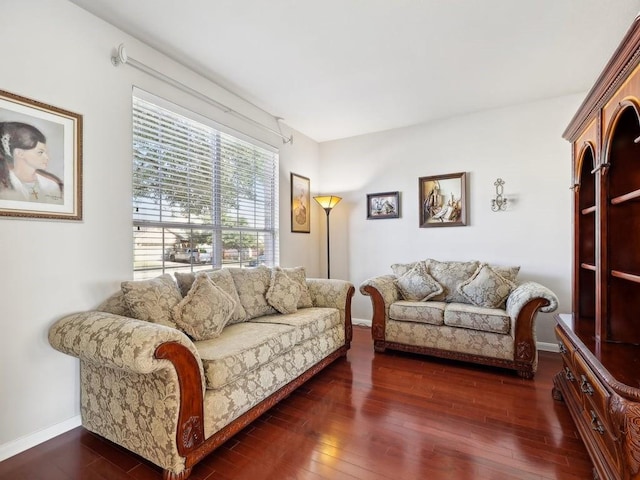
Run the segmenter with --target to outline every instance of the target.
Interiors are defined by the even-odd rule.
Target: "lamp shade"
[[[315,196],[314,199],[317,203],[321,205],[322,208],[327,209],[331,209],[341,201],[342,197],[336,196],[331,195],[329,196]]]

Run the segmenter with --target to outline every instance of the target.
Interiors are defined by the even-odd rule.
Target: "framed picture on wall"
[[[400,214],[400,203],[399,192],[388,192],[371,194],[367,194],[367,219],[382,219],[399,218]]]
[[[467,222],[466,189],[466,172],[424,177],[419,177],[420,219],[420,227],[465,226]]]
[[[290,174],[291,208],[291,232],[298,233],[310,233],[310,179],[306,177],[293,173]]]
[[[0,215],[5,216],[76,220],[82,220],[82,116],[72,112],[0,90]]]

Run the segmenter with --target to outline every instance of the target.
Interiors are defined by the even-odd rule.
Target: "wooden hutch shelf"
[[[594,465],[594,478],[605,480],[640,480],[640,200],[640,72],[640,19],[636,19],[562,136],[572,143],[574,208],[573,215],[574,264],[572,289],[573,293],[572,314],[557,315],[556,331],[564,367],[554,378],[554,398],[565,401]]]

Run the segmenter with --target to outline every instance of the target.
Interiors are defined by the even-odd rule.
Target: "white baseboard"
[[[556,343],[537,342],[537,349],[543,351],[553,352],[558,353],[560,349]],[[367,327],[371,328],[372,324],[371,319],[352,318],[352,324],[355,325]]]
[[[364,326],[367,327],[371,328],[372,324],[372,320],[370,319],[369,319],[352,318],[352,325]]]
[[[558,344],[554,343],[541,342],[537,342],[537,346],[538,350],[551,352],[558,353],[560,352]]]
[[[35,446],[53,438],[81,425],[81,417],[79,415],[47,428],[25,436],[0,446],[0,462],[8,458],[18,454]]]

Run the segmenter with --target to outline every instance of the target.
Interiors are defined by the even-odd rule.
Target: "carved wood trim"
[[[353,337],[353,333],[352,320],[351,309],[352,299],[355,293],[355,287],[351,286],[347,293],[345,308],[345,347],[349,348]]]
[[[185,456],[191,451],[201,445],[204,440],[203,409],[203,390],[201,373],[198,362],[190,350],[182,344],[175,342],[168,342],[162,344],[155,349],[155,358],[168,360],[174,365],[178,378],[180,393],[180,407],[176,437],[177,448],[180,455]]]
[[[543,298],[535,298],[524,305],[520,311],[515,323],[514,341],[515,343],[514,362],[522,367],[517,370],[525,369],[523,370],[532,369],[537,360],[537,347],[535,341],[535,321],[539,310],[543,307],[549,305],[549,301]]]
[[[517,370],[519,375],[524,378],[534,378],[533,363],[517,362],[513,360],[496,358],[473,354],[459,352],[423,346],[409,345],[395,342],[385,341],[381,341],[375,344],[376,351],[383,351],[387,349],[402,351],[412,353],[428,355],[437,357],[503,368]]]
[[[385,341],[386,309],[384,299],[378,290],[371,286],[365,286],[364,289],[370,297],[372,304],[373,311],[371,332],[374,344]]]
[[[573,143],[579,134],[585,127],[588,122],[611,98],[631,72],[640,62],[640,16],[636,18],[622,41],[605,67],[563,134],[563,137]]]

